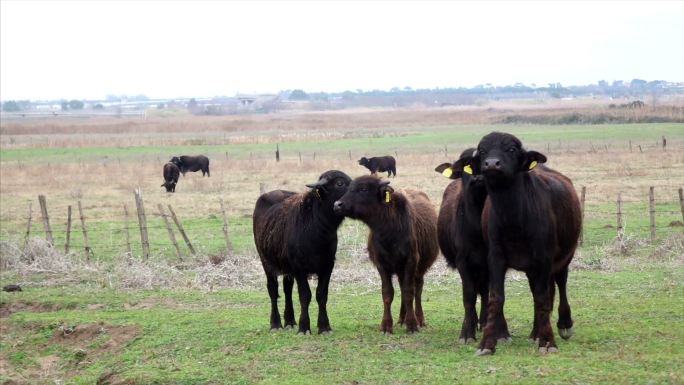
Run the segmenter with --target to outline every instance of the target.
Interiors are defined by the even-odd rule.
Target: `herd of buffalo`
[[[394,324],[391,309],[394,296],[393,275],[398,277],[401,299],[398,323],[405,326],[408,332],[416,332],[426,324],[421,300],[425,275],[441,251],[450,267],[458,271],[462,280],[464,316],[459,339],[461,343],[475,342],[477,328],[483,332],[476,355],[492,355],[498,342],[511,339],[504,313],[504,282],[506,271],[511,268],[525,272],[534,301],[534,320],[529,338],[537,343],[541,353],[558,352],[550,319],[557,285],[559,296],[557,328],[560,336],[566,340],[573,335],[573,322],[566,292],[568,268],[577,247],[582,221],[579,199],[569,178],[545,166],[546,157],[538,152],[525,150],[520,140],[511,134],[494,132],[483,137],[476,147],[465,150],[455,162],[438,165],[434,170],[453,180],[446,188],[438,215],[425,192],[407,189],[395,190],[388,180],[376,177],[378,171],[396,175],[396,160],[392,157],[361,158],[359,164],[367,167],[373,173],[353,179],[339,170],[326,171],[302,193],[278,190],[262,194],[257,200],[253,215],[254,240],[267,278],[267,287],[271,302],[270,327],[274,329],[297,327],[300,333],[311,334],[309,310],[312,295],[308,282],[308,276],[317,275],[318,333],[330,333],[331,327],[327,312],[328,289],[337,250],[337,230],[345,217],[363,221],[370,229],[367,246],[370,259],[380,273],[384,309],[380,330],[384,333],[392,333]],[[209,175],[209,160],[203,156],[177,156],[164,166],[165,188],[172,193],[180,173],[202,170],[203,174]],[[283,290],[285,295],[284,326],[278,308],[278,275],[283,275]],[[301,315],[296,323],[292,299],[293,285],[297,282]],[[479,317],[476,308],[478,294],[481,302]]]

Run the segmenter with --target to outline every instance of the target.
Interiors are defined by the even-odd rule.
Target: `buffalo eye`
[[[510,148],[506,151],[513,153],[514,153],[518,150],[517,149],[516,147],[512,147]]]
[[[340,180],[339,179],[336,183],[337,188],[338,187],[340,187],[344,186],[344,181]]]

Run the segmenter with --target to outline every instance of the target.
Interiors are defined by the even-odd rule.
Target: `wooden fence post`
[[[313,155],[313,159],[315,162],[316,158],[316,152],[314,152]]]
[[[144,210],[144,205],[142,197],[142,192],[140,188],[135,190],[135,194],[136,206],[141,236],[141,241],[143,252],[143,256],[145,260],[149,259],[150,252],[146,221]]]
[[[447,146],[445,143],[444,148],[444,154],[445,158],[448,158]]]
[[[348,150],[348,154],[350,162],[352,159],[351,150]]]
[[[129,216],[128,209],[126,204],[123,204],[124,214],[124,228],[126,239],[127,253],[130,257],[132,255],[131,242],[130,238],[129,225]]]
[[[170,223],[167,216],[164,212],[163,206],[160,204],[158,204],[159,215],[161,216],[166,226],[169,235],[169,239],[170,239],[176,251],[177,256],[180,261],[182,261],[182,258],[181,253]]]
[[[684,190],[681,186],[678,190],[680,204],[680,208],[682,215],[682,220],[684,223]]]
[[[78,204],[79,211],[81,226],[82,224],[82,229],[84,240],[84,251],[86,255],[87,260],[90,260],[90,256],[93,254],[89,244],[86,227],[85,222],[85,218],[83,214],[83,211],[81,202],[79,199]]]
[[[23,249],[25,253],[27,246],[30,235],[32,219],[32,202],[29,202],[28,210],[27,227],[25,238],[24,246]],[[680,192],[680,198],[681,196],[681,190]]]
[[[622,204],[621,193],[618,193],[616,205],[617,205],[617,235],[620,246],[621,251],[623,252],[625,251],[624,238],[624,230],[622,212]]]
[[[183,238],[187,246],[193,255],[196,255],[196,252],[194,248],[186,234],[182,225],[178,219],[174,211],[171,206],[172,205],[168,205],[168,208],[171,214],[172,218]]]
[[[44,195],[39,195],[39,202],[41,210],[42,219],[46,235],[47,240],[51,247],[55,245],[53,239],[52,232],[49,221],[48,212],[46,205],[46,199]]]
[[[649,206],[650,228],[650,238],[651,242],[655,242],[656,238],[656,234],[655,211],[655,203],[654,190],[654,186],[650,186],[649,191]]]
[[[579,243],[581,247],[583,245],[584,235],[584,229],[585,211],[585,207],[586,187],[582,185],[581,192],[581,198],[580,196],[581,204],[581,217],[582,225],[580,231],[580,236]]]
[[[70,241],[70,237],[72,221],[72,206],[68,204],[67,217],[66,237],[65,246],[65,253],[66,255],[69,251]]]
[[[228,228],[228,222],[224,203],[223,198],[220,198],[220,204],[223,217],[223,231],[226,244],[226,249],[229,256],[233,253],[233,249],[231,243],[229,239]]]
[[[280,160],[279,145],[277,144],[275,155],[276,157],[276,162],[279,162]]]
[[[301,151],[298,152],[299,156],[299,163],[301,164],[302,162]]]

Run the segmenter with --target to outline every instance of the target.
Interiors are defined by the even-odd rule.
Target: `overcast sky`
[[[568,85],[632,79],[684,81],[684,1],[532,2],[404,2],[253,1],[249,2],[75,1],[0,1],[0,99],[101,98],[108,94],[145,94],[151,97],[210,96],[252,92],[265,93],[298,88],[309,92],[382,89],[409,86],[415,88],[473,86],[479,84],[509,85],[518,82],[541,85],[556,81]]]

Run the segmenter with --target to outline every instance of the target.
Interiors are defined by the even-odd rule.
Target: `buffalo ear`
[[[528,171],[534,169],[538,163],[545,163],[547,160],[546,156],[538,152],[534,151],[527,151],[525,154],[525,160],[523,164],[523,171]]]
[[[394,189],[389,185],[389,181],[382,181],[380,182],[379,191],[379,198],[381,202],[390,203],[392,198],[391,197],[391,196],[394,191]]]
[[[461,177],[463,172],[461,167],[459,167],[455,164],[459,162],[458,161],[452,165],[453,164],[445,163],[441,164],[435,168],[435,171],[443,175],[448,178],[453,179],[457,179]]]

